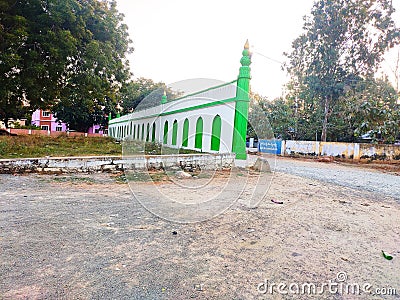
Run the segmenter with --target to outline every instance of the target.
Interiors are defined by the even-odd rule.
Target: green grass
[[[115,142],[114,139],[107,137],[71,137],[63,136],[55,137],[28,135],[22,136],[0,136],[0,158],[26,158],[52,156],[52,157],[81,156],[90,156],[115,155],[117,156],[122,154],[122,148],[120,144]]]
[[[93,178],[87,177],[79,177],[73,176],[71,177],[57,177],[53,178],[53,181],[60,182],[81,183],[91,184],[95,183],[95,180]]]
[[[121,174],[123,175],[120,175],[114,178],[116,183],[121,184],[127,184],[128,182],[128,181],[125,174]]]
[[[0,158],[30,158],[50,156],[55,157],[82,156],[122,155],[122,144],[116,143],[114,139],[107,137],[85,137],[81,136],[75,137],[69,137],[65,135],[54,137],[34,135],[22,135],[18,136],[0,136]],[[134,141],[124,142],[124,155],[134,154],[132,155],[144,153],[148,155],[188,154],[201,153],[195,150],[169,148],[164,145],[157,143]]]
[[[199,154],[202,152],[195,150],[179,148],[172,148],[162,144],[155,142],[146,142],[134,140],[128,140],[124,142],[124,155],[134,155],[138,154],[155,155],[163,155],[186,154]]]

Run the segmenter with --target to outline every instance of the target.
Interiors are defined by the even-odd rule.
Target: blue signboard
[[[281,154],[282,141],[280,140],[259,140],[258,147],[259,152],[273,154]]]

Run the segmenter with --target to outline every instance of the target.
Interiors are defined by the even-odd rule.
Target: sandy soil
[[[400,299],[400,205],[398,199],[376,192],[350,188],[334,183],[278,172],[272,177],[272,184],[265,198],[255,209],[248,206],[256,178],[252,176],[240,197],[233,188],[231,197],[237,199],[227,211],[210,220],[193,224],[177,224],[155,216],[143,208],[133,197],[128,185],[119,183],[108,175],[20,176],[0,175],[0,299],[310,299]],[[324,284],[339,282],[345,272],[347,279],[341,284],[370,284],[371,288],[357,296],[338,290],[315,295],[300,295],[283,288],[288,294],[279,293],[275,285],[273,294],[265,290],[265,282],[292,285],[292,291],[305,283],[315,284],[318,293]],[[215,178],[206,189],[214,190],[226,184],[226,178]],[[378,288],[397,288],[397,295],[374,295]],[[166,194],[170,189],[178,198],[185,196],[177,193],[172,182],[159,183]],[[386,261],[380,250],[394,257]],[[353,167],[339,166],[346,172],[352,172]],[[313,163],[316,168],[324,165]],[[243,179],[240,175],[236,185]]]

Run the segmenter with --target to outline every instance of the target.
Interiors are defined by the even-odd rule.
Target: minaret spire
[[[240,61],[241,65],[237,82],[236,99],[235,111],[234,128],[233,141],[232,148],[232,152],[236,153],[236,159],[244,160],[247,158],[246,149],[246,139],[248,119],[248,113],[250,101],[249,90],[250,92],[250,84],[251,74],[250,76],[251,54],[249,48],[249,43],[247,39],[242,52],[242,57]]]
[[[163,94],[161,101],[161,104],[166,104],[167,102],[167,96],[165,88]]]

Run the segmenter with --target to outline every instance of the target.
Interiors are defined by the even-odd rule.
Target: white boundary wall
[[[373,159],[396,160],[400,160],[400,145],[371,144],[361,143],[352,143],[330,142],[308,141],[297,141],[290,140],[286,141],[282,141],[281,155],[294,155],[294,154],[310,156],[329,156],[354,159]]]

